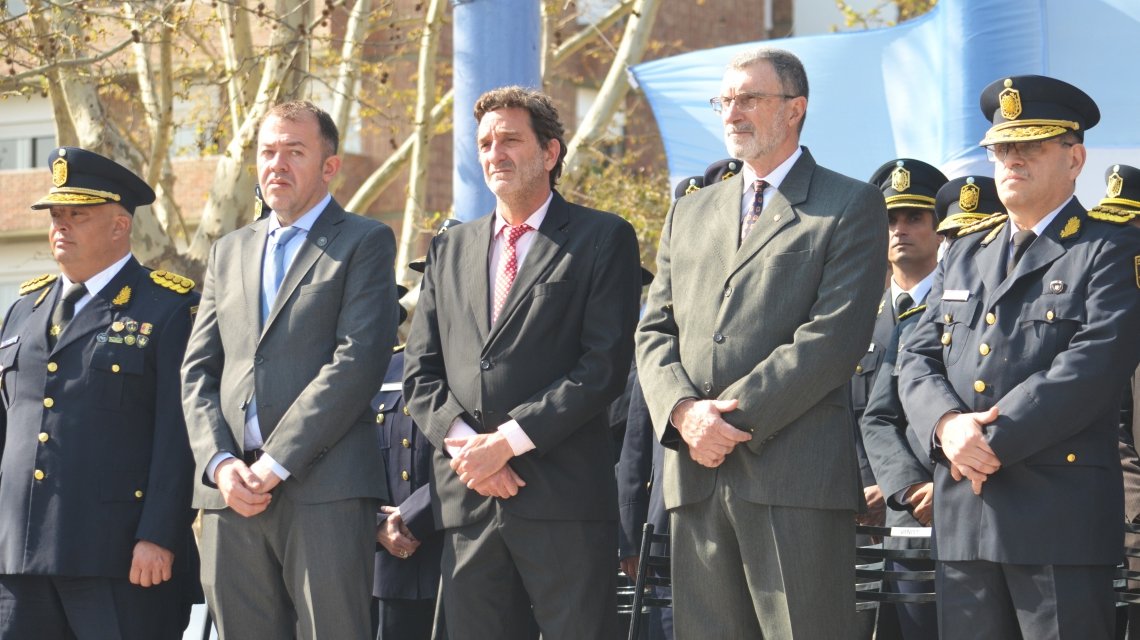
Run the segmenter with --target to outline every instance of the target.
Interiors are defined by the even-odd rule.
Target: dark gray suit
[[[436,448],[433,505],[447,531],[443,560],[443,596],[450,637],[507,638],[524,636],[530,601],[545,639],[609,637],[616,621],[613,586],[616,578],[616,492],[607,405],[622,392],[630,362],[641,286],[636,236],[631,226],[617,216],[570,204],[556,193],[495,325],[489,326],[488,254],[492,245],[493,215],[453,228],[433,242],[406,353],[405,395],[416,423]],[[443,450],[445,436],[456,417],[461,417],[478,432],[488,432],[514,418],[537,448],[508,463],[527,484],[508,500],[485,498],[461,483]],[[478,541],[462,538],[479,533]]]
[[[870,338],[875,308],[885,279],[887,230],[884,198],[875,188],[819,167],[805,149],[765,208],[753,231],[738,249],[743,184],[740,175],[678,199],[665,223],[658,255],[658,267],[638,336],[638,369],[657,434],[666,447],[664,489],[666,507],[673,509],[675,625],[677,638],[758,636],[840,637],[854,627],[853,516],[862,499],[846,385]],[[737,446],[716,470],[695,463],[669,420],[673,408],[684,398],[739,399],[739,409],[723,416],[731,424],[752,434],[752,441]],[[717,507],[727,499],[766,521],[745,521]],[[749,537],[754,525],[771,532],[738,547],[734,540]]]
[[[288,269],[264,327],[260,318],[261,270],[269,222],[263,219],[221,238],[212,249],[205,278],[203,297],[183,366],[183,403],[196,463],[194,505],[203,509],[202,577],[210,607],[223,633],[240,638],[279,638],[293,635],[292,615],[296,610],[301,636],[362,637],[368,633],[377,500],[388,496],[369,400],[381,383],[395,337],[397,310],[393,278],[394,238],[390,229],[379,222],[347,213],[333,200],[318,217]],[[241,457],[247,405],[255,394],[264,451],[292,474],[275,489],[267,511],[247,519],[226,508],[221,494],[204,475],[207,464],[220,451]]]

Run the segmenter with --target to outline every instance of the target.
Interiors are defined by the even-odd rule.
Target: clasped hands
[[[700,465],[710,468],[715,468],[721,465],[726,457],[738,444],[749,441],[753,438],[749,433],[739,430],[724,420],[722,414],[736,410],[739,400],[703,400],[687,399],[676,405],[669,419],[688,446],[690,457]]]
[[[388,516],[378,525],[376,535],[377,542],[383,546],[391,555],[403,559],[409,558],[418,548],[421,544],[410,531],[404,522],[398,507],[388,506],[382,506],[380,511]]]
[[[219,463],[215,471],[215,483],[222,495],[227,506],[244,517],[250,517],[260,514],[268,508],[272,498],[270,493],[282,480],[273,472],[267,460],[263,458],[248,467],[241,459],[229,458]]]
[[[477,434],[445,439],[445,446],[461,448],[460,452],[452,458],[450,465],[467,487],[486,497],[506,499],[517,495],[520,488],[526,485],[522,478],[506,463],[515,455],[505,436],[497,432]]]
[[[965,478],[970,480],[973,492],[977,495],[981,494],[983,483],[1001,467],[1001,462],[986,440],[982,428],[996,420],[1000,411],[996,406],[984,412],[970,413],[948,413],[939,420],[935,432],[944,454],[948,461],[951,474],[955,482]]]

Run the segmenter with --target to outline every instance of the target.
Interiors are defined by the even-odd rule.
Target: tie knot
[[[1032,230],[1021,230],[1014,233],[1012,241],[1015,248],[1026,246],[1032,242],[1038,235]]]
[[[64,293],[63,300],[70,304],[74,304],[86,294],[87,290],[84,284],[80,283],[72,283]]]
[[[899,294],[895,301],[896,315],[900,315],[904,312],[910,309],[913,305],[914,301],[911,295],[907,291]]]
[[[768,187],[768,183],[764,180],[758,179],[753,182],[753,191],[758,194],[761,194]]]
[[[275,235],[275,246],[279,249],[283,249],[301,230],[299,227],[291,226],[279,228]]]
[[[525,223],[515,226],[508,226],[508,231],[507,238],[510,245],[514,246],[523,235],[532,230],[532,227]]]

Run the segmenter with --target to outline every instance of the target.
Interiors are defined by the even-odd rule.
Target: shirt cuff
[[[228,452],[220,452],[215,454],[208,464],[205,473],[207,482],[211,485],[216,485],[216,478],[215,478],[217,467],[224,461],[231,458],[235,458],[235,456]]]
[[[283,481],[287,480],[290,477],[291,473],[274,460],[269,454],[265,453],[261,458],[267,461],[273,473],[279,477]]]
[[[462,417],[457,417],[452,422],[446,436],[448,438],[456,438],[477,435],[475,430],[462,419]],[[455,458],[463,448],[445,444],[445,449],[448,455]]]
[[[515,456],[520,456],[536,448],[535,444],[526,434],[517,421],[513,419],[497,427],[498,432],[504,436],[508,442]]]

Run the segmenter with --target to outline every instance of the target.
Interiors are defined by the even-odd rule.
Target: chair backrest
[[[928,527],[878,527],[861,525],[856,527],[856,533],[879,540],[876,544],[856,547],[856,592],[857,610],[873,609],[883,602],[896,604],[927,603],[935,601],[935,593],[931,591],[899,593],[897,589],[886,588],[891,584],[906,582],[925,582],[934,580],[934,570],[912,571],[889,570],[885,568],[885,561],[932,560],[932,553],[928,542],[921,548],[894,548],[886,542],[891,539],[924,539],[928,541],[932,530]]]
[[[637,575],[633,577],[633,585],[618,586],[618,613],[631,616],[629,640],[635,640],[639,637],[642,620],[651,608],[671,608],[671,597],[663,597],[657,589],[647,594],[647,587],[671,587],[670,568],[670,550],[669,535],[655,533],[652,523],[646,523],[643,528],[643,533],[639,553]]]

